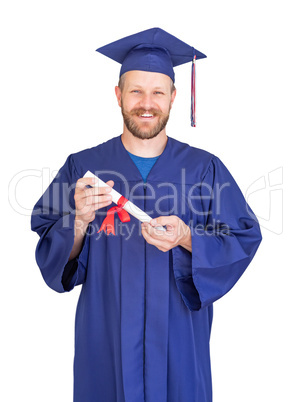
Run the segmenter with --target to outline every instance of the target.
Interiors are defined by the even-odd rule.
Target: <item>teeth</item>
[[[141,117],[153,117],[153,115],[152,114],[144,113],[146,114],[142,114]]]

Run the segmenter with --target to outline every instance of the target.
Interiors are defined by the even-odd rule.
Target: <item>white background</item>
[[[30,211],[52,178],[53,171],[58,170],[70,153],[93,146],[121,133],[122,118],[114,96],[120,66],[94,51],[97,47],[139,31],[158,26],[207,54],[208,58],[197,62],[197,128],[191,128],[189,118],[190,96],[190,63],[176,69],[176,84],[178,93],[167,131],[168,135],[194,146],[205,149],[219,156],[232,173],[261,222],[264,240],[252,264],[232,291],[216,303],[211,342],[214,402],[289,401],[289,327],[289,234],[287,229],[289,197],[289,166],[286,140],[289,133],[289,41],[286,1],[185,1],[107,2],[66,0],[36,1],[11,1],[0,9],[1,71],[1,224],[1,376],[0,399],[4,402],[28,400],[32,402],[71,402],[73,378],[74,318],[79,289],[60,295],[50,290],[43,281],[34,258],[37,235],[30,231]]]

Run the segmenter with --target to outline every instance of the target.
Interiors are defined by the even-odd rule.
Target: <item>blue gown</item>
[[[138,170],[118,136],[98,146],[69,156],[56,177],[34,208],[32,216],[32,228],[40,237],[36,251],[36,259],[46,284],[57,292],[68,292],[78,285],[82,286],[76,314],[75,334],[74,385],[74,402],[211,402],[212,395],[209,343],[213,312],[213,302],[227,293],[241,276],[252,259],[261,241],[259,225],[233,178],[218,158],[207,152],[169,138],[166,147],[150,172],[146,187]],[[140,223],[132,216],[130,222],[123,223],[115,216],[115,236],[97,233],[109,207],[96,212],[96,218],[89,226],[80,255],[68,263],[74,240],[74,185],[88,170],[92,171],[105,181],[114,180],[114,188],[153,217],[164,215],[177,215],[192,228],[192,254],[179,246],[168,252],[163,252],[145,242],[141,234]]]

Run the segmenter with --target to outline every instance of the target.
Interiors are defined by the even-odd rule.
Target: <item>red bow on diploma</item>
[[[107,235],[111,233],[115,236],[114,219],[115,212],[117,212],[120,220],[122,221],[120,222],[128,222],[130,221],[130,217],[128,213],[128,212],[123,209],[124,206],[128,200],[125,197],[121,196],[118,201],[116,206],[111,208],[107,211],[107,215],[102,224],[98,233],[102,231],[103,230]]]

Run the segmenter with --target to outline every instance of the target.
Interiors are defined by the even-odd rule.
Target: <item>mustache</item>
[[[152,114],[154,116],[162,116],[163,114],[162,112],[156,109],[151,109],[135,108],[137,109],[132,109],[130,112],[131,115],[135,115],[140,116],[146,113],[148,114]]]

